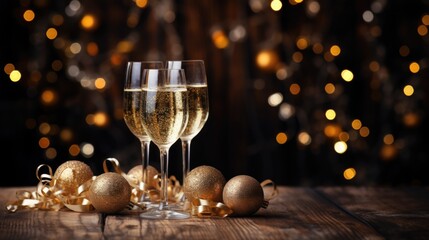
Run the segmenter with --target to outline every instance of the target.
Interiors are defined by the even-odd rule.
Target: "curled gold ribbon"
[[[222,203],[204,199],[193,199],[192,202],[191,210],[191,214],[194,216],[201,217],[222,217],[222,218],[232,214],[232,210]]]
[[[265,197],[265,190],[264,193],[264,199],[263,203],[261,207],[265,209],[266,208],[268,207],[269,201],[275,198],[278,194],[278,190],[276,185],[271,179],[267,179],[260,183],[260,184],[263,189],[266,186],[271,185],[273,189],[272,188],[271,194],[267,197]]]

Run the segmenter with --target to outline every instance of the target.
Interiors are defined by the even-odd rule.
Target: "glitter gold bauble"
[[[233,212],[233,216],[247,216],[252,214],[259,210],[259,208],[263,206],[264,199],[264,195],[263,190],[259,182],[254,178],[250,176],[246,175],[239,175],[230,179],[225,185],[223,191],[223,200],[224,204],[230,208]]]
[[[94,207],[98,212],[105,213],[113,213],[118,212],[122,210],[126,207],[130,200],[131,194],[131,188],[128,182],[124,177],[117,173],[112,172],[108,172],[100,175],[95,179],[90,188],[88,197],[90,201]]]
[[[64,192],[64,194],[77,194],[77,189],[80,185],[84,183],[93,177],[93,173],[91,169],[88,165],[81,161],[75,160],[71,160],[65,162],[59,166],[56,170],[54,174],[54,178],[57,179],[57,184]]]
[[[184,181],[183,187],[185,196],[188,200],[193,201],[191,200],[197,198],[221,202],[222,200],[222,192],[226,181],[222,173],[214,167],[208,166],[203,165],[195,168],[188,173]]]
[[[154,167],[149,165],[147,168],[148,176],[148,184],[149,188],[157,188],[158,186],[158,179],[154,177],[159,173],[157,169]],[[142,165],[137,165],[129,170],[127,174],[128,175],[132,176],[137,179],[137,180],[142,181],[143,177],[143,169]]]

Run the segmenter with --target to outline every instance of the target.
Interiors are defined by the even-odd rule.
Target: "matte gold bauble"
[[[191,200],[197,198],[221,202],[222,200],[222,192],[226,181],[222,173],[214,167],[208,166],[203,165],[195,168],[188,173],[184,181],[183,188],[185,196],[188,200],[193,201]]]
[[[148,184],[149,188],[157,188],[158,186],[158,179],[154,177],[159,173],[158,170],[154,167],[149,165],[147,168],[148,176]],[[140,181],[142,181],[143,177],[143,169],[142,165],[137,165],[128,171],[127,175],[133,176],[135,178]]]
[[[54,178],[57,179],[57,184],[64,192],[64,194],[73,194],[77,193],[77,189],[80,185],[84,183],[93,177],[93,173],[91,169],[88,165],[81,161],[75,160],[71,160],[65,162],[59,166],[56,170],[54,174]]]
[[[117,173],[112,172],[108,172],[100,175],[95,179],[90,188],[88,197],[90,201],[94,207],[98,212],[105,213],[113,213],[118,212],[122,210],[126,207],[130,200],[131,194],[131,188],[128,182],[124,177]]]
[[[224,204],[230,208],[233,212],[233,216],[247,216],[252,214],[259,210],[259,208],[263,206],[264,199],[264,195],[263,190],[259,182],[254,178],[250,176],[246,175],[239,175],[230,179],[225,185],[223,191],[223,200]]]

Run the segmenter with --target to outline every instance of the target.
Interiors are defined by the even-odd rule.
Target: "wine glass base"
[[[149,219],[158,219],[162,220],[163,219],[185,219],[190,218],[190,214],[186,212],[178,210],[166,209],[160,210],[157,208],[151,208],[140,214],[140,218]]]

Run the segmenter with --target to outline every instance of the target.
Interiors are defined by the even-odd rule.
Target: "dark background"
[[[140,162],[140,144],[127,128],[122,118],[122,91],[127,61],[182,59],[201,59],[205,61],[210,95],[210,116],[202,131],[193,139],[191,166],[210,165],[219,169],[227,179],[239,174],[248,174],[261,181],[269,178],[278,184],[311,186],[322,185],[428,185],[429,149],[427,124],[429,35],[423,17],[429,13],[429,2],[425,0],[407,1],[376,0],[372,1],[306,0],[300,3],[283,0],[281,11],[271,10],[269,0],[202,1],[198,0],[170,1],[149,1],[145,7],[139,7],[131,0],[86,1],[36,0],[0,1],[1,30],[0,63],[0,110],[1,186],[36,185],[35,169],[41,164],[48,164],[54,169],[67,160],[78,159],[90,165],[96,175],[102,173],[102,161],[109,156],[117,158],[125,172]],[[178,141],[170,150],[170,175],[181,177],[181,149]],[[7,71],[2,69],[10,62],[22,75],[20,81],[12,82]],[[341,155],[334,150],[334,145],[340,138],[339,132],[346,136],[347,150]],[[350,125],[355,118],[371,131],[368,136],[362,136]],[[81,19],[91,13],[97,24],[91,29],[82,28]],[[151,144],[151,165],[158,166],[159,156],[156,146]],[[281,104],[269,106],[268,99],[274,93],[282,94]],[[342,69],[349,69],[355,76],[350,83],[341,78]],[[94,153],[88,156],[82,153],[82,148],[87,142],[94,146]],[[32,9],[36,17],[30,22],[23,20],[23,12]],[[52,41],[44,34],[52,26],[59,32]],[[107,85],[100,90],[93,87],[96,78],[103,78]],[[106,122],[95,124],[89,120],[96,114],[106,117]],[[348,181],[344,176],[345,169],[355,169],[356,175]],[[413,86],[414,94],[406,97],[402,91],[405,85]],[[336,118],[328,121],[324,115],[327,109],[335,110]],[[80,43],[81,52],[70,54],[71,43]],[[267,53],[267,65],[258,64],[257,55]],[[341,54],[333,57],[329,48],[334,45],[340,46]],[[365,11],[371,11],[375,18],[366,23],[362,16]],[[335,84],[335,93],[327,94],[324,89],[327,83]],[[277,133],[285,133],[288,137],[285,143],[277,143]],[[42,101],[47,90],[54,94],[53,102]],[[74,157],[69,151],[71,145],[79,146],[80,153]],[[413,61],[421,67],[415,74],[408,69]],[[330,137],[325,132],[327,125],[339,131]],[[41,138],[49,138],[49,146],[43,148],[38,144]],[[306,144],[299,137],[302,132],[312,139]],[[289,88],[299,84],[300,92],[294,95]],[[296,45],[299,38],[306,39],[307,45]],[[70,69],[77,66],[80,72],[75,76]],[[393,142],[384,141],[386,135],[393,136]],[[88,46],[95,46],[98,51],[88,51]],[[318,5],[320,9],[310,10]]]

